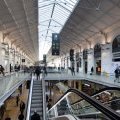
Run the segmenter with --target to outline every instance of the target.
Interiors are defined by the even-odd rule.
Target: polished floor
[[[11,98],[7,100],[7,106],[6,104],[7,108],[6,106],[6,111],[2,120],[5,120],[6,117],[10,117],[11,119],[12,120],[18,120],[18,117],[20,113],[20,109],[19,106],[16,105],[16,98],[14,97]],[[22,100],[24,103],[25,101],[26,107],[27,105],[28,91],[30,90],[26,89],[26,86],[24,86],[23,91],[20,97],[20,100]],[[24,114],[25,116],[25,112],[24,110]],[[20,101],[19,103],[20,106]]]

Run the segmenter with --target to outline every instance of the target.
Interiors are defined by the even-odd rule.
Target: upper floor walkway
[[[3,103],[16,89],[26,80],[30,79],[30,73],[25,73],[22,71],[18,72],[14,72],[10,74],[8,74],[5,76],[1,76],[0,79],[0,105],[3,104]]]
[[[44,77],[44,80],[60,80],[58,81],[63,80],[85,80],[96,83],[107,86],[112,87],[119,87],[120,89],[120,82],[119,84],[120,80],[119,79],[119,83],[118,81],[114,82],[115,78],[115,76],[113,75],[109,76],[105,75],[99,75],[93,74],[93,75],[81,73],[75,73],[75,75],[72,75],[70,71],[68,72],[62,72],[48,73],[47,76]]]

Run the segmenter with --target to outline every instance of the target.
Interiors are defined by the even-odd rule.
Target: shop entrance
[[[79,52],[77,52],[76,55],[76,72],[79,72],[80,62],[79,64],[80,59]]]
[[[95,64],[94,68],[95,66],[95,71],[97,75],[100,75],[101,73],[101,45],[100,44],[96,44],[94,48],[94,54]]]
[[[99,75],[101,74],[101,60],[96,60],[96,74]]]
[[[83,59],[84,63],[83,67],[85,75],[87,72],[87,65],[88,63],[87,62],[88,52],[86,48],[83,52]]]
[[[79,62],[77,62],[76,67],[76,71],[79,72]]]
[[[84,68],[86,74],[87,72],[87,61],[85,61]]]

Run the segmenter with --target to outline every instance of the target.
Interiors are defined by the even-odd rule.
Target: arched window
[[[88,52],[86,48],[84,51],[83,49],[83,59],[87,59],[87,58],[88,54],[87,56]]]
[[[100,44],[96,44],[94,48],[94,57],[96,58],[100,58],[101,56],[101,45]]]
[[[112,51],[113,53],[116,52],[120,52],[120,35],[118,35],[113,41],[112,47]]]

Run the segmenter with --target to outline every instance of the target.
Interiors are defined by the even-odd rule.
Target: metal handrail
[[[65,93],[55,104],[47,113],[49,113],[56,105],[60,103],[60,101],[64,99],[68,94],[73,93],[74,93],[86,100],[86,101],[92,105],[100,111],[111,119],[113,120],[117,120],[120,119],[120,115],[117,113],[113,111],[115,110],[113,110],[108,107],[103,105],[103,104],[91,97],[81,91],[79,91],[75,89],[70,89],[66,92]]]
[[[91,96],[94,97],[98,95],[103,92],[108,90],[109,91],[115,90],[120,91],[120,88],[114,87],[106,87],[108,88],[104,88],[92,94]],[[83,100],[84,99],[80,99],[80,100],[75,101],[77,102],[71,103],[71,105],[72,105],[77,103]],[[71,88],[70,86],[69,88]]]
[[[2,95],[0,97],[0,104],[2,104],[14,91],[23,83],[25,79],[23,80],[22,80],[12,86],[11,87],[11,88]],[[9,77],[10,77],[10,75],[6,76]],[[14,75],[13,73],[12,75]],[[4,76],[4,78],[5,78],[5,77]]]
[[[42,88],[43,92],[42,90],[43,94],[43,120],[46,120],[46,102],[45,89],[45,83],[44,78],[44,74],[43,72],[43,76],[41,80],[42,80]]]
[[[7,77],[11,77],[11,75],[13,75],[17,73],[22,73],[23,71],[22,69],[21,71],[15,72],[13,72],[4,76],[1,76],[0,79],[6,78]]]
[[[33,86],[33,78],[32,76],[31,82],[29,95],[29,99],[28,103],[27,114],[26,120],[29,120],[30,119],[30,115],[31,103],[32,94]]]

